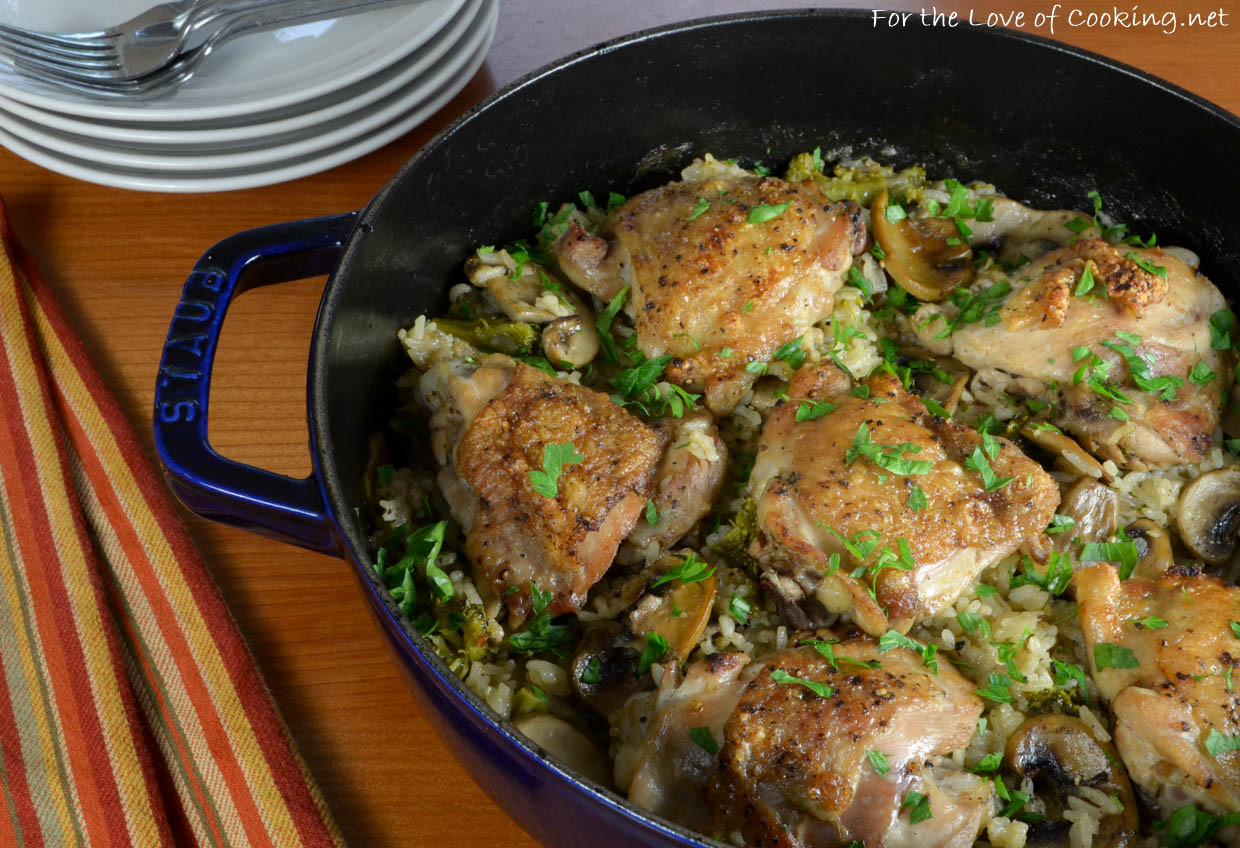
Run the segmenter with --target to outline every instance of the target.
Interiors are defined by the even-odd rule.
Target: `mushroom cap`
[[[1240,527],[1240,468],[1230,467],[1207,472],[1186,486],[1180,494],[1176,520],[1181,540],[1194,556],[1211,565],[1221,565],[1230,558],[1236,547],[1237,531]]]
[[[884,191],[871,206],[871,229],[885,254],[883,266],[900,285],[915,297],[925,301],[940,301],[956,288],[969,285],[974,276],[971,248],[967,240],[962,237],[954,220],[934,217],[904,217],[894,222],[887,217],[888,192]]]
[[[1138,562],[1133,576],[1149,579],[1157,578],[1167,571],[1174,563],[1170,537],[1166,530],[1149,518],[1141,518],[1128,525],[1124,531],[1125,536],[1135,544],[1138,552]]]

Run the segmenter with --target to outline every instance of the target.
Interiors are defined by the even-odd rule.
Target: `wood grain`
[[[806,4],[697,0],[672,4],[591,0],[503,0],[500,35],[486,64],[460,95],[424,126],[361,160],[300,181],[249,191],[191,196],[146,194],[94,186],[51,173],[0,150],[0,186],[16,230],[35,255],[129,417],[150,444],[150,415],[159,352],[182,281],[194,262],[214,241],[249,227],[359,208],[439,127],[505,82],[573,50],[646,26],[715,13]],[[353,846],[533,845],[532,841],[482,794],[431,732],[400,679],[344,564],[188,516],[187,521],[246,637],[312,772],[316,775],[348,841]],[[223,454],[279,471],[303,474],[307,469],[304,383],[308,338],[323,281],[313,280],[249,293],[229,313],[216,372],[210,435]],[[1232,110],[1240,112],[1240,28],[1229,17],[1226,28],[1183,30],[1171,36],[1148,29],[1057,28],[1056,37],[1150,71]],[[1021,9],[1029,15],[1050,9],[1051,2],[974,3],[978,11]],[[1156,0],[1141,9],[1210,12],[1218,4]],[[1066,8],[1104,11],[1132,5],[1081,1]],[[968,3],[939,3],[939,9],[968,10]],[[918,11],[922,4],[902,2],[884,5]],[[1134,122],[1158,117],[1134,115]]]

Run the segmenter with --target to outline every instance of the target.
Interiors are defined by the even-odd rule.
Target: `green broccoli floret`
[[[498,352],[511,355],[528,354],[539,337],[538,331],[532,325],[522,322],[500,319],[479,318],[471,320],[447,318],[435,318],[434,325],[439,329],[448,334],[467,342],[480,350]]]
[[[867,208],[884,189],[889,190],[895,199],[901,203],[914,204],[920,201],[924,195],[925,173],[921,166],[912,166],[897,173],[894,169],[866,159],[860,165],[849,167],[838,165],[833,169],[833,176],[827,176],[821,168],[821,161],[809,153],[802,153],[792,159],[786,173],[786,179],[792,183],[813,179],[830,200],[851,200]]]
[[[730,520],[728,531],[721,540],[714,545],[713,552],[730,565],[756,579],[761,572],[757,562],[749,553],[749,546],[757,532],[756,505],[752,498],[747,498],[742,507]]]

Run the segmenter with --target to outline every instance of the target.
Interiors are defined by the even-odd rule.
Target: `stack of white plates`
[[[238,189],[270,184],[309,175],[359,157],[410,131],[447,103],[479,69],[495,33],[499,0],[418,0],[412,3],[238,38],[216,51],[194,77],[173,94],[149,101],[94,100],[53,88],[0,65],[0,144],[29,160],[66,175],[102,184],[149,191],[194,192]],[[153,0],[0,0],[0,22],[48,31],[85,31],[120,22],[154,4]]]

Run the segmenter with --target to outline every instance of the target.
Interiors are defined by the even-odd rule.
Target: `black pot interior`
[[[367,435],[391,410],[393,365],[400,360],[395,333],[419,314],[443,309],[449,285],[463,281],[460,265],[475,247],[530,235],[530,207],[544,199],[556,206],[581,191],[634,193],[674,178],[691,159],[704,153],[766,162],[778,172],[793,154],[820,146],[826,152],[843,146],[898,166],[922,162],[931,178],[981,179],[1030,205],[1089,210],[1088,190],[1099,189],[1110,212],[1143,234],[1156,230],[1160,244],[1182,244],[1201,254],[1203,270],[1226,292],[1235,292],[1240,266],[1240,207],[1234,198],[1240,120],[1218,108],[1125,67],[1030,36],[980,29],[872,28],[868,12],[825,11],[732,16],[632,36],[537,72],[471,112],[426,146],[371,204],[325,296],[312,367],[313,429],[327,488],[353,553],[368,563],[363,532],[352,512],[359,505]]]

